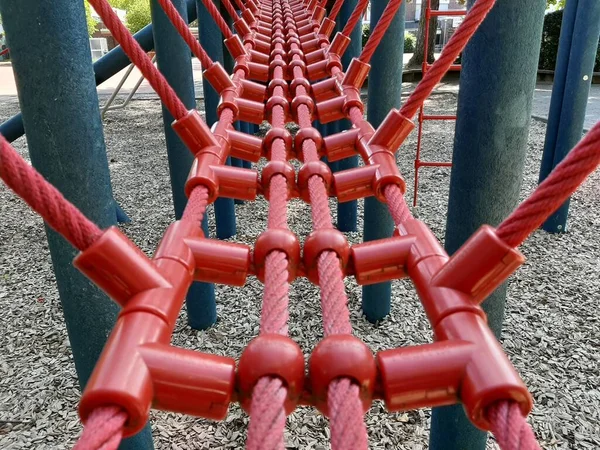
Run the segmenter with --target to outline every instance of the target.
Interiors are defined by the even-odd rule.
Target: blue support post
[[[522,177],[537,69],[546,0],[531,0],[524,9],[520,0],[504,0],[497,3],[463,52],[452,169],[445,246],[449,254],[453,253],[483,224],[498,225],[517,205]],[[475,428],[468,420],[461,405],[433,409],[430,442],[430,450],[482,450],[486,448],[487,434]],[[506,289],[503,285],[483,303],[491,328],[499,337],[503,320]],[[472,6],[475,0],[469,0],[468,7]]]
[[[32,165],[68,199],[101,228],[106,228],[116,224],[116,217],[93,71],[83,3],[70,0],[57,0],[52,2],[0,0],[0,11],[10,47],[14,73],[19,89],[19,99],[24,123],[28,130],[27,139]],[[80,387],[85,386],[116,319],[119,308],[77,270],[71,264],[77,252],[55,232],[46,226],[49,247]],[[120,448],[130,450],[152,449],[151,431],[147,428],[137,435],[124,441]]]
[[[600,33],[600,2],[593,0],[569,0],[564,10],[561,31],[546,137],[540,172],[541,183],[581,139],[597,50]],[[570,199],[543,224],[543,229],[552,233],[566,232]]]
[[[403,2],[371,60],[371,70],[369,75],[367,116],[373,127],[378,127],[388,113],[393,108],[399,108],[401,99],[402,77],[402,65],[404,42],[404,30],[405,2]],[[364,242],[388,237],[392,235],[394,224],[386,205],[380,202],[374,197],[365,198],[364,209]],[[362,290],[363,296],[362,306],[363,312],[369,321],[374,322],[381,320],[389,313],[391,304],[391,282],[386,282],[373,285],[364,286]],[[388,2],[387,0],[371,0],[371,30],[373,30]]]
[[[200,43],[214,62],[219,62],[224,65],[223,48],[223,37],[218,27],[200,0],[197,0],[199,37]],[[232,199],[224,198],[219,198],[215,201],[214,206],[217,235],[218,239],[226,239],[236,235],[236,222],[234,202]],[[204,77],[203,84],[206,122],[211,126],[218,120],[217,111],[217,107],[219,103],[219,95],[212,87]],[[213,0],[219,8],[220,0]]]
[[[338,203],[337,222],[338,229],[343,232],[353,232],[357,230],[357,201],[349,201],[351,202]],[[347,69],[353,57],[358,57],[362,48],[362,22],[359,22],[350,35],[351,41],[342,58],[343,67]],[[358,0],[345,0],[338,17],[338,22],[341,26],[338,27],[341,31],[358,3]],[[338,170],[345,170],[354,168],[358,166],[358,157],[356,156],[339,161],[338,166]],[[338,132],[351,128],[351,122],[345,119],[339,122],[338,128]]]
[[[99,85],[129,65],[130,61],[121,48],[122,47],[116,47],[93,64],[94,69],[96,85]],[[25,131],[23,123],[22,115],[19,113],[0,125],[0,132],[10,143],[23,135]],[[153,49],[154,45],[152,25],[148,25],[134,35],[135,40],[138,42],[144,51],[149,51]],[[189,22],[195,21],[197,16],[196,7],[196,0],[185,0]]]
[[[154,42],[158,67],[188,109],[195,109],[195,93],[190,49],[167,17],[157,0],[151,0],[151,7]],[[176,219],[180,219],[187,203],[187,198],[184,191],[185,185],[193,159],[193,155],[173,130],[171,125],[175,119],[163,105],[162,110],[169,165],[173,200]],[[195,329],[204,329],[214,324],[216,317],[216,310],[214,285],[207,283],[194,283],[190,289],[186,301],[189,325]],[[183,17],[187,20],[186,0],[172,0],[173,4]]]

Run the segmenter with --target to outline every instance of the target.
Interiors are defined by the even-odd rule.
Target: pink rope
[[[487,417],[491,424],[491,429],[502,450],[541,450],[533,431],[523,415],[517,403],[508,401],[501,401],[494,404],[487,409]]]
[[[95,242],[103,234],[102,230],[86,217],[37,171],[27,163],[5,139],[0,134],[0,177],[6,184],[13,191],[44,219],[49,226],[61,235],[76,248],[83,251]]]
[[[99,408],[93,411],[87,419],[83,433],[73,448],[73,450],[116,450],[118,447],[122,438],[122,431],[127,419],[127,415],[121,408],[108,406]]]

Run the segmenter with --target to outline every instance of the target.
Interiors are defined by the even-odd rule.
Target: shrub
[[[404,45],[404,53],[414,53],[416,45],[416,36],[409,32],[405,32]],[[370,28],[369,24],[364,24],[362,30],[362,46],[364,47],[370,36]]]
[[[416,37],[413,33],[406,32],[404,38],[404,53],[414,53],[416,46]]]
[[[364,47],[369,38],[370,34],[370,25],[368,24],[364,24],[362,28],[362,46]]]
[[[559,10],[545,15],[543,30],[539,62],[539,69],[554,71],[556,66],[561,27],[563,16],[563,11]],[[600,45],[596,54],[596,60],[594,70],[595,72],[600,71]]]

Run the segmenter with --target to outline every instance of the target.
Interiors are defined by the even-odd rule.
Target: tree
[[[89,36],[91,37],[94,33],[98,24],[98,22],[92,17],[91,8],[87,0],[84,0],[85,12],[88,31]]]
[[[415,47],[415,51],[408,63],[408,66],[413,67],[420,67],[424,61],[425,35],[425,4],[426,0],[423,0],[421,8],[421,14],[417,36],[417,41]],[[437,17],[431,17],[429,24],[429,28],[428,51],[427,60],[429,63],[433,63],[435,59],[434,54],[435,41],[437,26]],[[439,9],[440,0],[431,0],[431,8],[435,10]]]
[[[415,51],[408,64],[409,67],[421,67],[424,60],[424,48],[425,4],[427,0],[422,0],[422,10],[417,37],[417,42],[415,47]],[[428,55],[427,59],[428,63],[433,63],[435,60],[434,53],[435,39],[437,28],[437,17],[430,18],[429,29]],[[560,9],[565,8],[566,0],[547,0],[547,4],[548,8]],[[439,9],[439,0],[431,0],[431,8],[435,10]],[[467,0],[459,0],[460,4],[465,5]]]
[[[126,11],[126,25],[131,33],[135,33],[151,22],[150,1],[148,0],[109,0],[110,4],[115,8],[121,9]]]

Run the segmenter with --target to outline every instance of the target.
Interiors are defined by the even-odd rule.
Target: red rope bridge
[[[366,449],[368,445],[363,415],[374,399],[383,399],[389,411],[462,403],[470,420],[481,429],[493,431],[503,449],[539,449],[525,418],[533,406],[530,394],[487,326],[480,303],[525,261],[515,248],[575,191],[600,162],[600,124],[595,127],[543,183],[497,230],[485,225],[450,259],[427,226],[412,217],[403,197],[405,185],[396,165],[395,153],[415,125],[410,121],[494,5],[494,0],[478,0],[430,70],[400,111],[392,110],[376,131],[364,117],[360,91],[369,71],[369,61],[402,1],[391,0],[362,53],[343,71],[341,58],[368,2],[360,0],[345,27],[330,40],[343,0],[336,0],[329,17],[318,0],[235,0],[242,17],[229,0],[222,0],[238,34],[233,34],[211,0],[202,0],[222,32],[235,64],[232,78],[207,55],[169,0],[158,1],[205,68],[204,76],[220,94],[219,119],[211,131],[195,110],[189,112],[104,0],[89,0],[132,61],[137,65],[176,119],[172,126],[196,157],[185,188],[189,201],[183,217],[167,229],[152,261],[114,227],[101,231],[37,173],[0,137],[0,177],[56,230],[81,251],[74,264],[123,308],[80,402],[79,413],[86,426],[77,449],[116,449],[122,437],[138,433],[147,421],[151,407],[214,419],[224,419],[231,401],[238,401],[251,416],[247,449],[284,449],[283,433],[287,416],[299,405],[313,405],[330,419],[333,450]],[[172,347],[169,341],[188,288],[194,280],[242,287],[248,276],[255,276],[264,283],[260,333],[243,352],[237,367],[234,359]],[[361,286],[405,277],[413,280],[435,334],[435,343],[374,353],[352,334],[344,282],[345,276],[354,276]],[[260,194],[269,200],[268,225],[253,247],[204,238],[200,226],[207,206],[220,196],[252,201]],[[333,225],[328,200],[332,195],[342,202],[372,196],[386,203],[396,224],[395,237],[351,246]],[[302,349],[288,337],[288,286],[300,276],[320,286],[325,338],[313,350],[306,375]],[[310,204],[313,229],[302,246],[287,224],[287,202],[298,197]],[[313,119],[325,123],[344,118],[353,122],[351,130],[323,138],[312,125]],[[334,161],[359,154],[365,166],[332,174],[320,157]],[[268,119],[271,127],[264,139],[236,131],[232,126],[238,120],[259,124]],[[264,156],[269,161],[259,175],[255,170],[225,166],[228,156],[255,162]],[[293,120],[300,126],[294,137],[284,125]],[[297,174],[289,162],[293,158],[304,163]]]

